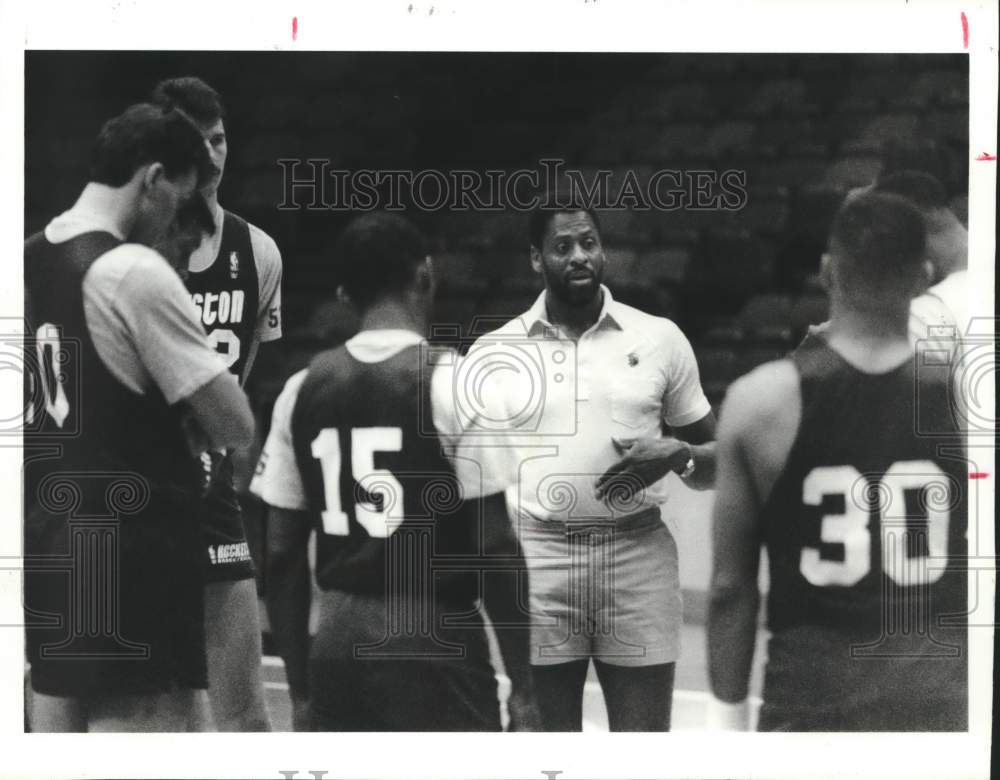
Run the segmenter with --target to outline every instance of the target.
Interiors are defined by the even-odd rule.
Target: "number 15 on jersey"
[[[402,524],[404,515],[403,487],[390,470],[374,468],[374,456],[375,452],[399,452],[402,448],[402,430],[397,427],[364,427],[351,429],[350,475],[363,493],[373,496],[380,495],[382,501],[355,501],[354,511],[357,521],[372,537],[387,538]],[[331,535],[345,536],[349,534],[349,518],[342,506],[340,490],[342,469],[346,465],[342,456],[339,428],[328,428],[321,430],[311,445],[311,454],[320,461],[323,476],[325,503],[326,507],[322,514],[324,532]]]

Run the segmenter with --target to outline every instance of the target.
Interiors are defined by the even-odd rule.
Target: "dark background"
[[[968,60],[966,55],[799,55],[496,53],[27,52],[25,64],[25,230],[31,234],[72,204],[86,180],[89,149],[103,121],[144,97],[161,77],[198,74],[220,92],[226,105],[229,156],[219,201],[273,235],[284,257],[284,343],[279,363],[258,368],[253,401],[266,428],[271,404],[285,379],[319,349],[347,338],[356,326],[353,315],[331,301],[337,282],[328,251],[349,215],[327,210],[277,210],[284,194],[278,158],[328,158],[332,169],[536,169],[542,157],[557,157],[586,172],[608,167],[617,183],[631,169],[642,179],[662,168],[747,172],[748,204],[740,211],[611,211],[601,214],[610,285],[617,298],[677,321],[694,343],[707,394],[717,404],[731,379],[792,347],[809,323],[825,320],[826,302],[815,276],[830,218],[848,188],[870,184],[882,172],[909,166],[931,171],[945,182],[958,215],[965,219],[968,157]],[[468,328],[476,316],[512,317],[527,308],[542,286],[528,264],[526,214],[409,211],[430,236],[441,289],[435,319]]]

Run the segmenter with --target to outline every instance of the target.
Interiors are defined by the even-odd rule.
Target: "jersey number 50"
[[[384,538],[390,536],[403,521],[403,487],[389,470],[374,468],[374,452],[399,452],[402,447],[402,430],[397,427],[368,427],[351,429],[351,474],[362,490],[370,494],[380,493],[382,497],[381,508],[370,502],[357,502],[354,506],[356,520],[373,537]],[[338,428],[322,429],[311,445],[312,455],[320,461],[323,478],[326,509],[322,513],[323,529],[328,535],[349,535],[348,515],[342,508],[340,491],[342,458]]]
[[[821,506],[824,496],[839,495],[843,497],[844,512],[822,515],[820,531],[820,542],[842,546],[844,559],[837,561],[820,558],[820,549],[805,546],[801,551],[800,570],[805,579],[815,586],[853,586],[869,573],[871,544],[870,522],[882,535],[882,570],[900,586],[928,585],[936,581],[944,574],[944,561],[947,554],[950,513],[947,501],[924,501],[927,520],[927,555],[910,556],[907,549],[907,530],[904,523],[888,525],[882,516],[887,508],[903,506],[905,490],[946,489],[947,479],[936,463],[927,460],[894,462],[878,482],[867,481],[853,466],[817,467],[808,474],[803,483],[803,504]],[[878,505],[870,510],[866,505],[872,495]],[[937,558],[938,565],[930,567],[929,560]],[[898,511],[897,517],[905,516],[905,511]],[[861,497],[856,495],[861,486]]]

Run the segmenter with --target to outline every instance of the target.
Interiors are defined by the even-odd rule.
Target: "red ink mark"
[[[298,26],[297,16],[292,18],[292,40],[295,41],[297,40]]]
[[[983,479],[988,478],[989,475],[988,472],[970,472],[969,475],[969,479]]]
[[[976,161],[996,161],[997,159],[996,155],[992,155],[987,153],[982,153],[975,158]]]
[[[961,19],[963,35],[963,48],[968,49],[969,43],[969,28],[968,19],[965,12],[961,12]]]

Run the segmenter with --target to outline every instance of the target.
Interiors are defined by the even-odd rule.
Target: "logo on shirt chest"
[[[238,278],[240,269],[240,263],[239,256],[237,251],[232,251],[229,256],[229,270],[230,278],[234,280]]]
[[[242,323],[245,301],[245,291],[236,289],[231,291],[192,293],[192,299],[199,313],[199,317],[204,326],[209,326]]]

